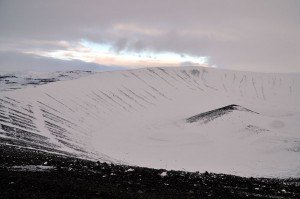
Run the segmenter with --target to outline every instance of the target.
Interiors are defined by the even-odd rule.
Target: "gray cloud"
[[[20,42],[36,40],[36,44],[30,44],[32,48],[52,48],[51,41],[64,40],[72,43],[84,38],[99,43],[103,42],[112,44],[114,49],[119,52],[123,50],[134,51],[140,51],[147,50],[160,52],[167,51],[198,56],[210,56],[210,64],[233,69],[279,72],[300,72],[300,38],[300,1],[296,0],[208,0],[176,0],[154,0],[150,1],[130,0],[119,1],[115,0],[103,1],[99,0],[81,1],[75,0],[53,1],[28,1],[1,0],[0,5],[0,43],[18,43],[14,50],[21,50]],[[49,44],[38,44],[38,41],[49,41]],[[23,45],[29,48],[29,43]]]

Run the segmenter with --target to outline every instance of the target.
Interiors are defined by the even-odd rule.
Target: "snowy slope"
[[[0,91],[0,136],[1,144],[7,144],[91,159],[100,159],[106,161],[149,167],[193,171],[207,171],[249,176],[278,177],[300,177],[300,76],[293,74],[268,74],[231,71],[197,67],[186,67],[182,68],[155,68],[98,73],[69,81],[63,81],[6,92]]]

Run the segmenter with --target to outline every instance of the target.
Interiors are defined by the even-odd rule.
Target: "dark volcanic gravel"
[[[17,148],[10,146],[0,145],[0,198],[29,198],[33,199],[38,198],[105,198],[300,198],[300,179],[284,179],[246,178],[230,175],[207,173],[195,173],[179,171],[170,171],[111,164],[90,161],[55,155],[37,151]],[[42,165],[53,169],[43,171],[21,170],[13,166],[21,166],[22,165]]]

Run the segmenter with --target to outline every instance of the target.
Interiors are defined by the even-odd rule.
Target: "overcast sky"
[[[238,70],[273,72],[300,72],[300,0],[164,0],[117,0],[81,0],[53,0],[49,1],[41,0],[0,0],[0,71],[29,70],[52,70],[73,68],[77,66],[96,69],[121,67],[132,68],[154,66],[174,66],[201,65]]]

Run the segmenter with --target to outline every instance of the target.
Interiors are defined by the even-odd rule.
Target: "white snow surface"
[[[103,161],[148,167],[190,171],[205,171],[243,176],[284,178],[300,176],[300,75],[294,74],[273,74],[246,72],[241,72],[200,67],[180,67],[176,68],[148,68],[123,71],[103,72],[67,81],[61,81],[13,91],[0,91],[0,140],[9,144],[16,144],[18,140],[21,147],[25,147],[89,159],[99,159]],[[197,121],[189,124],[186,119],[198,114],[220,108],[232,104],[243,107],[206,122]],[[27,138],[34,134],[33,141]]]

